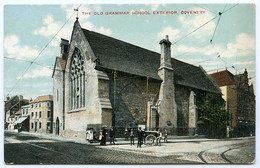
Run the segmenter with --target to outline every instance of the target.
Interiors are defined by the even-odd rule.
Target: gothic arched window
[[[72,109],[76,109],[80,108],[85,107],[85,72],[84,59],[81,54],[79,50],[79,49],[76,48],[72,56],[72,60],[70,70],[70,108]]]

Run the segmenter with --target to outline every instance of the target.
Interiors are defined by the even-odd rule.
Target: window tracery
[[[85,107],[85,70],[84,59],[79,50],[79,49],[76,48],[74,52],[72,57],[72,61],[70,69],[70,108],[72,109],[76,109],[80,108]]]

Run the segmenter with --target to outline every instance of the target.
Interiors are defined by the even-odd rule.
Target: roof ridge
[[[83,32],[84,30],[90,32],[95,33],[104,37],[113,39],[114,40],[115,40],[126,43],[127,44],[134,46],[138,48],[140,48],[148,51],[151,52],[155,53],[160,55],[161,54],[155,51],[153,51],[149,49],[142,47],[136,45],[129,42],[124,41],[117,38],[102,34],[98,32],[93,31],[86,29],[82,28]]]

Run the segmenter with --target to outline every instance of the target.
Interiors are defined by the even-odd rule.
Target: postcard
[[[4,157],[5,165],[128,165],[221,164],[254,165],[256,156],[256,15],[256,5],[247,3],[189,4],[172,3],[157,4],[45,4],[41,5],[25,4],[4,5]]]

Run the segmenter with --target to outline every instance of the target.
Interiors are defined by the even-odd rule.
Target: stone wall
[[[110,80],[109,87],[109,98],[111,103],[114,108],[114,104],[115,105],[114,112],[114,123],[117,136],[122,136],[125,128],[137,128],[138,124],[146,125],[147,121],[147,102],[149,101],[156,102],[158,98],[159,91],[160,85],[160,81],[151,79],[148,79],[148,94],[147,91],[147,78],[145,77],[136,76],[128,74],[117,72],[116,75],[117,76],[116,81],[116,93],[115,104],[114,103],[114,78],[113,74],[108,75]]]
[[[53,124],[53,132],[54,134],[63,135],[64,131],[63,126],[64,125],[63,120],[63,82],[63,72],[59,61],[56,62],[55,72],[53,76],[53,99],[54,105]]]
[[[97,70],[94,69],[95,65],[94,60],[94,55],[84,34],[78,22],[76,21],[73,31],[70,46],[66,68],[66,72],[70,72],[70,68],[72,56],[76,47],[78,48],[80,52],[84,59],[85,73],[85,107],[77,109],[70,109],[70,87],[65,87],[65,136],[73,137],[82,139],[86,137],[86,132],[87,128],[95,126],[96,130],[100,129],[101,121],[101,107],[99,99],[98,86],[98,79]],[[65,73],[65,86],[71,86],[70,85],[70,78],[69,73]]]
[[[181,86],[176,85],[175,95],[177,107],[177,135],[188,135],[189,129],[189,100],[190,92],[189,88],[188,88]]]

